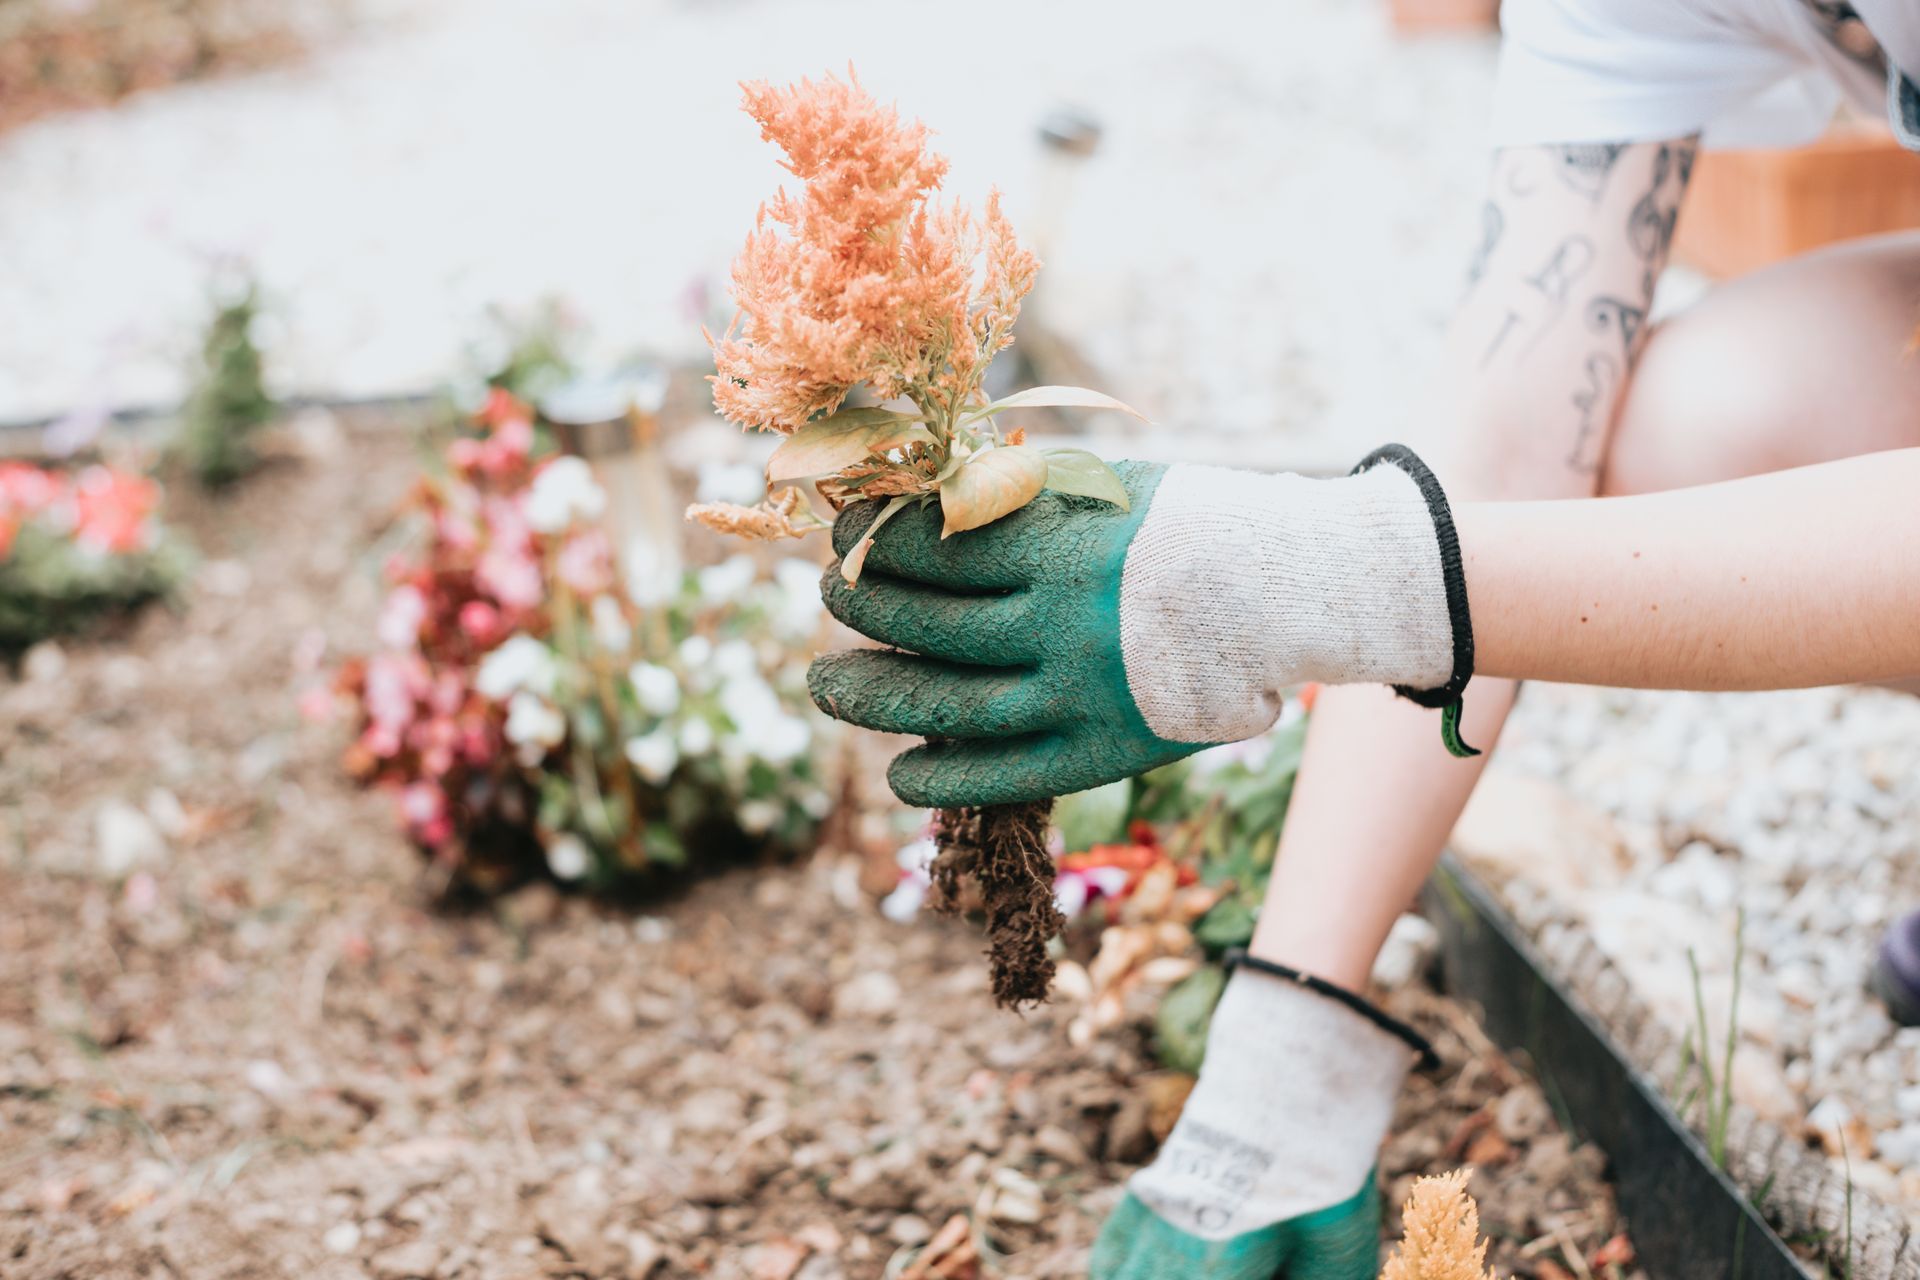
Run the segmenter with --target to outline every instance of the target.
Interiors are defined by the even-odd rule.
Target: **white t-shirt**
[[[1704,132],[1707,146],[1790,145],[1810,140],[1824,129],[1843,100],[1872,115],[1887,112],[1906,145],[1920,147],[1920,0],[1537,0],[1503,0],[1501,20],[1504,35],[1495,98],[1494,145],[1647,141]]]

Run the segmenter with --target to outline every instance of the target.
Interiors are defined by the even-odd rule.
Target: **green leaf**
[[[978,421],[990,418],[1008,409],[1042,407],[1073,407],[1116,410],[1148,422],[1143,414],[1117,399],[1085,388],[1066,386],[1039,386],[1022,391],[995,401],[970,415],[966,421]]]
[[[959,532],[984,526],[1026,505],[1044,489],[1049,462],[1041,451],[1027,446],[1001,446],[976,455],[939,487],[944,518],[942,539]]]
[[[1226,983],[1226,976],[1219,967],[1207,966],[1198,970],[1168,991],[1156,1014],[1157,1052],[1160,1060],[1166,1067],[1197,1074],[1204,1057],[1208,1030],[1213,1012]]]
[[[1251,940],[1256,920],[1255,910],[1240,896],[1223,899],[1204,915],[1194,928],[1194,938],[1211,953],[1218,953],[1237,946],[1244,946]]]
[[[767,462],[767,476],[770,487],[831,474],[859,462],[876,452],[914,441],[932,442],[933,437],[918,415],[871,407],[849,409],[805,424],[782,442]]]
[[[1062,838],[1065,852],[1081,852],[1099,844],[1117,843],[1124,839],[1132,797],[1132,780],[1125,779],[1107,785],[1058,798],[1054,807],[1053,821]]]
[[[1110,465],[1091,452],[1075,448],[1057,448],[1044,450],[1048,465],[1046,488],[1054,491],[1107,501],[1126,511],[1130,510],[1130,500],[1121,479]]]

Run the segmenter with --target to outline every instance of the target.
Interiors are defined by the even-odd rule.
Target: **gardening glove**
[[[829,714],[860,726],[933,739],[897,758],[888,773],[893,789],[907,804],[939,808],[1024,802],[1075,792],[1144,772],[1211,745],[1253,737],[1273,725],[1287,688],[1304,681],[1390,683],[1425,705],[1454,706],[1471,670],[1471,636],[1458,548],[1440,485],[1410,451],[1392,445],[1374,454],[1351,476],[1330,480],[1184,465],[1117,463],[1131,507],[1050,492],[991,524],[943,539],[938,504],[904,508],[876,535],[856,586],[831,567],[822,580],[826,606],[842,623],[902,652],[863,650],[825,655],[808,673],[814,701]],[[876,519],[878,503],[848,506],[834,526],[835,550],[849,555]]]
[[[1131,1177],[1125,1198],[1103,1225],[1089,1262],[1092,1280],[1372,1280],[1378,1269],[1381,1212],[1374,1167],[1404,1076],[1417,1055],[1432,1053],[1419,1037],[1358,998],[1281,968],[1257,973],[1252,960],[1231,977],[1214,1014],[1199,1080],[1158,1157]]]

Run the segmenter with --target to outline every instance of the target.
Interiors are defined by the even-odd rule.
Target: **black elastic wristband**
[[[1442,708],[1460,703],[1464,689],[1474,673],[1474,644],[1461,551],[1450,508],[1439,480],[1414,452],[1401,444],[1390,444],[1373,451],[1356,466],[1352,474],[1359,475],[1383,463],[1397,467],[1413,478],[1428,507],[1436,532],[1453,645],[1453,667],[1448,681],[1437,688],[1422,690],[1402,685],[1392,686],[1395,693],[1423,707]]]
[[[1288,982],[1343,1005],[1408,1045],[1419,1056],[1418,1069],[1427,1072],[1436,1071],[1442,1063],[1432,1044],[1411,1027],[1386,1013],[1360,995],[1307,973],[1250,955],[1243,947],[1228,949],[1223,958],[1223,966],[1230,975],[1237,968],[1244,967]]]

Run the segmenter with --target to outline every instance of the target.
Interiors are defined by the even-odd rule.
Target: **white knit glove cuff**
[[[1345,1201],[1358,1192],[1374,1164],[1415,1050],[1401,1037],[1334,1000],[1268,974],[1236,971],[1215,1011],[1200,1077],[1159,1157],[1130,1180],[1131,1191],[1174,1227],[1209,1240],[1221,1240]]]
[[[1407,692],[1459,688],[1472,664],[1458,551],[1438,488],[1419,461],[1402,449],[1377,453],[1355,475],[1331,480],[1182,465],[1165,472],[1124,564],[1120,606],[1122,652],[1130,691],[1148,725],[1159,737],[1176,742],[1236,742],[1263,732],[1277,718],[1285,689],[1302,682],[1392,684]]]

